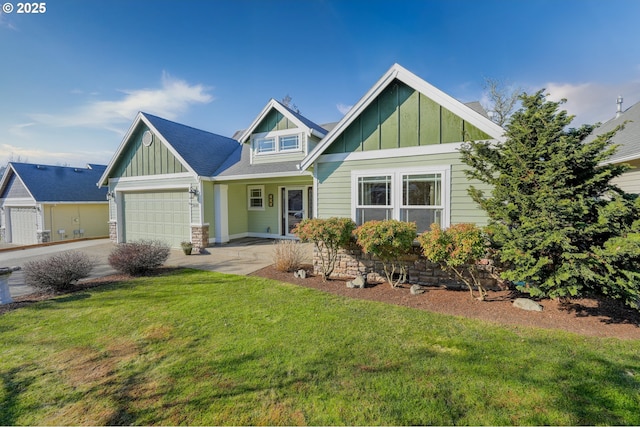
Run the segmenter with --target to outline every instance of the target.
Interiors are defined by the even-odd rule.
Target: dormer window
[[[302,150],[302,139],[300,134],[294,134],[281,132],[273,133],[254,135],[253,140],[253,146],[256,154],[260,155],[263,154],[269,154],[285,152],[293,152]]]
[[[255,141],[256,150],[258,154],[275,152],[276,150],[275,138],[271,137],[272,138],[257,138]]]

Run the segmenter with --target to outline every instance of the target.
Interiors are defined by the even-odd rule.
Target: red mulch
[[[422,310],[479,319],[500,324],[529,326],[552,329],[561,329],[589,336],[606,337],[614,337],[624,339],[640,339],[640,312],[630,309],[618,301],[599,298],[586,298],[572,299],[567,302],[552,300],[539,301],[544,308],[543,312],[531,312],[513,307],[512,303],[515,298],[527,296],[511,290],[490,291],[486,301],[479,301],[471,298],[468,290],[455,290],[442,287],[428,287],[426,293],[419,295],[410,295],[409,285],[401,285],[393,290],[388,283],[368,284],[365,289],[351,289],[346,287],[346,279],[333,279],[323,282],[320,276],[311,275],[304,279],[294,278],[293,273],[281,272],[270,266],[251,274],[255,276],[264,277],[308,287],[347,297],[378,301]],[[41,292],[15,298],[13,303],[0,305],[0,314],[61,295]],[[128,275],[113,275],[87,281],[78,285],[77,291],[131,279]],[[154,274],[162,274],[174,269],[161,269]]]
[[[544,307],[542,312],[526,311],[513,306],[513,300],[519,297],[529,297],[513,290],[490,291],[485,302],[472,299],[468,290],[457,290],[440,287],[427,287],[427,292],[420,295],[410,295],[408,284],[394,289],[387,283],[368,284],[365,289],[351,289],[346,287],[346,280],[334,279],[323,282],[321,276],[312,276],[305,279],[294,278],[293,273],[281,272],[270,266],[253,273],[256,276],[264,277],[308,287],[348,297],[379,301],[428,311],[484,320],[500,324],[517,325],[554,329],[561,329],[585,335],[601,337],[614,337],[624,339],[640,339],[640,312],[626,307],[622,302],[600,298],[578,298],[563,302],[555,300],[543,300],[538,302]],[[310,266],[305,269],[310,272]]]

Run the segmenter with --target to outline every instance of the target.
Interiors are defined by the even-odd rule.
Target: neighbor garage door
[[[12,243],[19,244],[37,244],[37,235],[36,212],[35,208],[10,208],[10,222]]]
[[[189,195],[187,191],[177,192],[127,193],[123,194],[124,214],[124,241],[129,242],[143,239],[162,240],[168,243],[173,247],[179,247],[181,241],[190,241]]]

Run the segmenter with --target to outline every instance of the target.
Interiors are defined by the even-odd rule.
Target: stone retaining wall
[[[364,275],[369,282],[380,281],[386,281],[382,263],[372,255],[363,253],[359,247],[353,246],[347,249],[339,250],[332,277],[351,278],[359,274]],[[436,264],[432,263],[422,256],[420,247],[414,247],[413,253],[406,258],[407,274],[407,283],[428,286],[435,286],[462,287],[466,288],[465,284],[453,278]],[[488,260],[483,260],[485,271],[481,272],[481,283],[488,289],[500,289],[499,284],[492,274],[494,268]],[[320,274],[322,269],[318,249],[314,247],[313,262],[314,274]]]

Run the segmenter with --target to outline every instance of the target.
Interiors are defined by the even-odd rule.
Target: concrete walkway
[[[273,263],[273,240],[250,238],[245,238],[222,245],[206,248],[203,254],[185,255],[182,250],[172,249],[170,256],[165,265],[170,266],[186,267],[242,275],[246,275],[265,267]],[[96,264],[89,278],[101,277],[116,273],[108,263],[108,257],[115,245],[106,238],[96,240],[85,240],[47,246],[33,246],[22,249],[17,247],[0,251],[0,267],[22,266],[32,260],[42,259],[60,252],[72,250],[83,252],[96,260]],[[24,272],[16,271],[9,277],[9,287],[11,296],[15,297],[32,293],[34,289],[24,284]],[[303,244],[306,257],[311,263],[312,251],[312,244]]]

